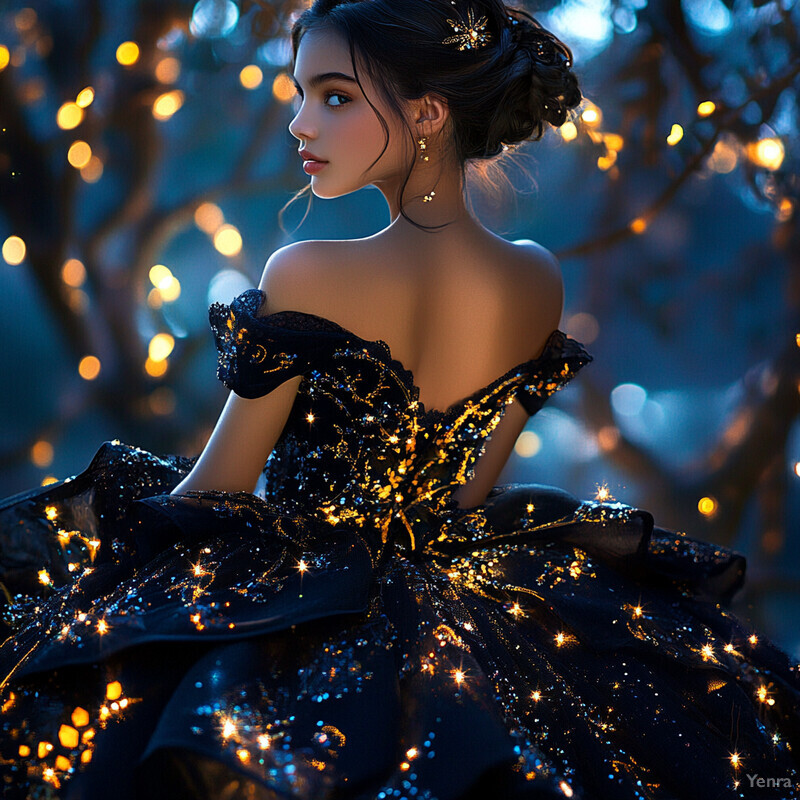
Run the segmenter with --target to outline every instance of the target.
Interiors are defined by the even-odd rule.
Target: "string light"
[[[79,363],[78,371],[81,378],[88,381],[96,380],[101,370],[101,362],[96,356],[88,355],[81,359]]]
[[[239,74],[239,79],[242,86],[246,89],[251,90],[260,86],[263,81],[263,71],[256,65],[253,64],[243,67]]]
[[[51,443],[46,440],[40,440],[35,443],[31,449],[31,460],[34,465],[40,468],[44,468],[48,467],[52,464],[54,457],[54,449]]]
[[[218,205],[210,202],[206,202],[199,205],[194,213],[194,221],[198,228],[208,234],[211,235],[224,224],[224,214]]]
[[[155,361],[148,357],[145,363],[144,369],[145,373],[151,377],[158,378],[163,377],[168,370],[168,362],[166,359],[159,361]]]
[[[275,78],[272,85],[272,92],[274,97],[277,101],[285,104],[291,101],[297,95],[297,91],[293,81],[287,73],[280,73]]]
[[[115,56],[119,64],[125,66],[131,66],[138,61],[140,54],[140,49],[137,43],[132,41],[125,41],[117,47]]]
[[[698,510],[703,516],[712,517],[717,512],[718,506],[716,499],[710,496],[704,496],[698,502]]]
[[[783,143],[779,138],[773,137],[767,137],[753,143],[749,143],[746,148],[746,153],[751,162],[770,171],[778,170],[782,165],[785,155],[785,149]]]
[[[154,362],[160,362],[166,360],[173,351],[175,344],[174,337],[166,333],[160,333],[153,336],[148,347],[148,358]]]
[[[89,86],[80,91],[76,97],[75,102],[81,109],[88,107],[94,101],[95,93],[93,87]]]
[[[635,234],[642,234],[647,228],[647,224],[646,220],[642,217],[637,217],[631,221],[629,225],[629,229]]]
[[[92,150],[89,144],[82,140],[75,140],[68,150],[67,157],[69,164],[78,169],[82,169],[88,165],[92,156]]]
[[[179,90],[171,90],[158,96],[154,102],[152,108],[152,113],[155,119],[162,121],[170,119],[182,106],[184,102],[184,93]]]
[[[680,142],[683,137],[684,133],[682,126],[676,123],[672,125],[670,133],[667,137],[666,142],[671,146],[673,146]]]
[[[61,275],[62,281],[69,286],[75,288],[82,286],[86,279],[86,270],[83,264],[80,260],[74,258],[70,258],[62,265]]]
[[[558,129],[560,134],[564,140],[564,141],[569,142],[577,138],[578,132],[576,125],[571,121],[567,121]]]
[[[83,181],[90,184],[95,183],[102,177],[104,166],[102,160],[93,154],[88,163],[80,169],[80,176]]]
[[[587,104],[587,106],[581,114],[581,119],[586,125],[593,126],[597,126],[601,124],[602,118],[602,114],[599,108],[593,104]]]
[[[229,257],[237,255],[241,250],[243,245],[241,234],[235,226],[228,224],[223,224],[216,232],[213,237],[214,247],[222,254]]]
[[[62,104],[59,108],[56,114],[56,122],[58,127],[63,130],[70,130],[75,128],[83,121],[84,115],[84,110],[74,102],[69,101]]]
[[[20,236],[12,235],[5,239],[2,246],[2,256],[8,265],[15,266],[21,263],[25,259],[27,247],[24,241]]]

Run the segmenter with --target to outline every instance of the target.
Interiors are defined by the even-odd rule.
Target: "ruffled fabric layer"
[[[775,797],[775,785],[747,787],[745,773],[790,780],[781,797],[799,797],[800,679],[788,657],[724,608],[744,581],[745,559],[734,551],[654,527],[651,514],[622,504],[584,502],[558,489],[526,483],[497,487],[483,505],[463,510],[451,503],[431,521],[414,548],[379,561],[380,542],[363,531],[330,525],[312,516],[287,515],[259,497],[244,493],[167,494],[190,469],[189,461],[108,442],[85,471],[69,481],[6,499],[0,511],[5,536],[0,579],[8,591],[4,616],[10,635],[0,648],[2,767],[8,798],[24,797],[33,784],[58,793],[74,780],[75,790],[154,797],[453,798],[490,796],[607,798],[708,797]]]

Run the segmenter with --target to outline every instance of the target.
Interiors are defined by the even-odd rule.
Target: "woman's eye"
[[[350,98],[345,95],[333,92],[326,94],[325,99],[327,104],[333,107],[340,107],[350,102]],[[335,97],[339,102],[333,103],[328,102]]]

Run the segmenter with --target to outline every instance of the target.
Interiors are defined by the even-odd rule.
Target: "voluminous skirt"
[[[651,514],[617,503],[583,502],[557,489],[525,483],[496,487],[484,505],[416,521],[423,540],[381,558],[369,532],[283,511],[255,494],[206,492],[169,496],[193,462],[176,456],[161,457],[115,441],[103,444],[86,471],[66,481],[6,499],[0,509],[4,642],[0,650],[0,766],[4,798],[439,798],[792,798],[800,796],[800,680],[797,663],[726,609],[744,580],[745,559],[728,549],[654,527]]]

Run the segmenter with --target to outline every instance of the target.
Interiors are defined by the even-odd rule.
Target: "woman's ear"
[[[438,95],[427,94],[416,101],[415,121],[422,134],[429,136],[438,134],[443,128],[449,117],[449,108],[445,100]]]

